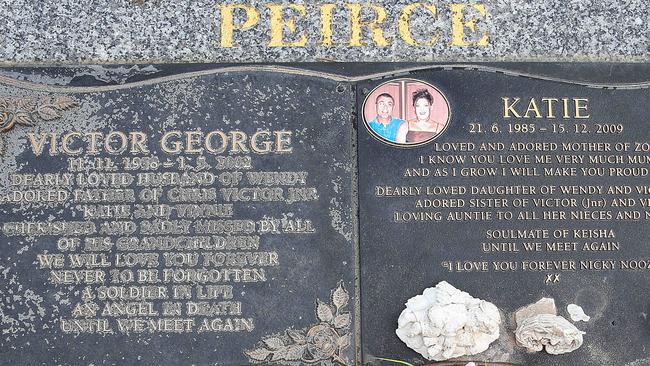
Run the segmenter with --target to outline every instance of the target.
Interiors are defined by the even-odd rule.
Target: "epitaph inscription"
[[[348,304],[355,299],[345,288],[353,288],[354,264],[351,217],[352,163],[350,153],[352,94],[350,87],[322,79],[250,73],[235,73],[192,78],[181,75],[163,82],[154,79],[141,85],[115,88],[64,88],[42,92],[39,85],[0,86],[0,109],[5,152],[0,158],[1,258],[2,364],[113,364],[198,364],[237,365],[282,359],[298,364],[320,361],[347,365],[353,362],[354,337],[350,331],[354,315]],[[269,336],[285,331],[302,337],[296,347],[250,353],[260,341],[272,346]],[[315,300],[330,298],[335,302],[319,303],[317,325],[312,318]]]

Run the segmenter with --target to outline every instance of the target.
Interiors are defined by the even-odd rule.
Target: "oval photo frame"
[[[402,148],[411,148],[421,146],[432,142],[444,133],[450,124],[451,114],[449,103],[445,95],[435,86],[425,81],[407,78],[399,78],[384,82],[373,89],[365,98],[362,108],[362,117],[367,130],[374,139],[391,146]]]

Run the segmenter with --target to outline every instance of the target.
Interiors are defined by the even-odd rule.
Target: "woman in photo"
[[[405,123],[401,124],[397,132],[396,142],[410,144],[417,143],[431,139],[441,132],[445,128],[445,123],[432,120],[431,113],[433,106],[433,97],[427,89],[419,89],[413,93],[412,100],[416,115],[416,119],[410,120]]]

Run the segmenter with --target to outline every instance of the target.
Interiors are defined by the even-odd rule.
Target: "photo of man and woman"
[[[446,98],[437,88],[426,82],[410,79],[395,79],[382,84],[373,90],[366,98],[363,109],[364,121],[371,135],[381,141],[393,145],[410,147],[425,144],[440,136],[449,124],[450,115],[449,104]]]

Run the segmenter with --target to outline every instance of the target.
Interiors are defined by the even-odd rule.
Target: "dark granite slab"
[[[272,360],[284,364],[353,364],[355,359],[355,254],[352,211],[353,161],[351,115],[353,107],[353,89],[335,81],[308,76],[248,71],[194,76],[177,75],[116,86],[82,83],[60,86],[33,83],[4,79],[0,84],[3,150],[0,158],[2,189],[0,250],[0,312],[1,316],[0,365],[242,365]],[[99,154],[88,153],[88,140],[72,136],[69,149],[85,148],[81,155],[49,154],[49,139],[40,155],[31,148],[28,135],[74,133],[123,131],[127,136],[136,131],[148,139],[141,146],[117,152],[122,137],[113,135],[114,153],[107,152],[100,134]],[[208,153],[202,139],[191,145],[185,138],[185,132],[223,131],[231,139],[231,131],[248,138],[241,145],[250,153],[233,152],[232,138],[226,152]],[[125,246],[129,238],[171,238],[204,237],[203,246],[132,248]],[[28,198],[4,199],[10,191],[35,191],[43,189],[55,191],[53,201],[67,194],[61,201],[28,203]],[[143,287],[147,285],[157,288],[143,298],[116,295],[108,300],[99,297],[111,291],[99,287]],[[250,172],[290,172],[292,179],[254,185]],[[134,190],[119,197],[74,196],[74,190]],[[93,227],[63,234],[48,222],[90,222]],[[160,183],[140,183],[147,173],[193,174],[183,183],[169,175]],[[231,200],[221,189],[252,188],[263,190],[255,200],[251,192]],[[188,224],[190,229],[167,232],[165,227],[152,225],[156,219]],[[138,225],[135,233],[100,232],[124,221]],[[63,255],[62,268],[42,266],[38,256]],[[129,314],[103,313],[109,303],[133,304]],[[184,150],[179,153],[162,151],[161,138],[170,131],[181,131],[168,139],[167,150],[182,142]],[[215,313],[190,315],[189,303],[206,302]],[[142,330],[121,331],[116,319],[126,322],[139,318]],[[68,255],[95,254],[86,265],[75,267]],[[125,253],[155,255],[125,266]],[[91,174],[123,174],[104,184],[93,180]],[[187,209],[212,206],[196,216],[181,214],[180,204]],[[163,313],[164,302],[179,302],[182,311]],[[63,173],[71,174],[72,184],[47,182],[45,175],[63,180]],[[178,257],[196,254],[195,260],[166,262],[165,253]],[[142,210],[148,204],[172,206],[171,215],[164,215],[164,209]],[[41,222],[49,229],[37,230],[25,229],[22,222]],[[174,286],[190,288],[189,297],[176,296]],[[161,189],[160,199],[151,201],[152,189]],[[256,137],[258,154],[251,141],[257,131],[268,131]],[[53,70],[30,70],[39,75],[51,75]],[[217,286],[215,298],[209,299],[209,286]],[[85,245],[109,242],[102,250]],[[159,279],[148,281],[146,271],[153,271]],[[101,213],[101,206],[124,206]],[[220,135],[213,135],[212,145],[220,146]],[[208,274],[190,274],[195,270],[213,270]],[[53,272],[59,273],[59,284],[52,283]],[[151,327],[148,321],[171,321]],[[199,221],[214,223],[199,229]],[[177,271],[177,278],[163,271]],[[291,196],[292,188],[303,193]],[[181,188],[197,191],[179,193]],[[215,255],[211,262],[203,256]]]
[[[534,167],[520,162],[419,164],[420,157],[487,155],[514,155],[505,151],[435,151],[451,143],[598,143],[647,142],[645,107],[648,103],[648,64],[503,64],[435,64],[131,65],[34,68],[20,67],[0,69],[1,143],[0,202],[0,310],[3,334],[0,340],[0,364],[52,365],[111,364],[245,365],[256,364],[385,365],[375,357],[403,360],[418,365],[430,363],[408,348],[393,333],[405,301],[443,279],[474,296],[494,303],[503,313],[502,337],[484,353],[464,360],[532,365],[616,364],[636,366],[648,361],[644,349],[648,342],[647,270],[521,271],[522,261],[556,260],[601,261],[635,260],[641,266],[650,256],[644,241],[649,233],[646,219],[542,219],[547,208],[529,206],[523,219],[408,222],[394,222],[395,212],[436,211],[414,207],[416,199],[451,198],[444,195],[377,197],[376,187],[567,186],[644,186],[648,176],[543,176],[505,175],[404,177],[405,168],[452,169]],[[191,317],[200,325],[204,318],[221,318],[210,331],[186,330],[183,322],[167,325],[167,331],[120,332],[115,319],[178,318],[172,310],[161,316],[164,302],[182,302],[181,318],[186,318],[187,303],[200,301],[210,283],[152,282],[173,292],[173,285],[190,285],[191,298],[143,300],[135,315],[100,315],[108,301],[96,299],[98,283],[53,284],[44,255],[63,254],[65,270],[114,270],[117,255],[129,252],[160,254],[157,265],[134,265],[135,276],[141,270],[199,269],[203,266],[165,263],[164,252],[229,253],[256,253],[266,264],[249,265],[248,280],[213,283],[232,286],[232,296],[218,295],[206,302],[241,301],[241,315],[236,304],[229,314]],[[7,192],[18,190],[56,190],[47,200],[57,201],[61,190],[115,188],[125,174],[103,187],[76,187],[93,173],[185,172],[217,174],[213,183],[165,183],[159,204],[215,204],[210,215],[190,218],[190,234],[164,233],[161,227],[128,234],[77,233],[44,235],[43,230],[18,224],[22,222],[92,221],[97,229],[123,221],[148,222],[156,217],[135,217],[135,208],[87,212],[84,206],[140,204],[147,186],[136,182],[120,188],[133,189],[136,202],[74,202],[71,195],[58,204],[20,202]],[[451,115],[447,129],[433,141],[415,148],[397,148],[373,138],[363,123],[363,101],[380,83],[403,77],[430,83],[448,99]],[[514,343],[513,311],[544,296],[556,298],[559,315],[569,318],[565,307],[572,302],[583,307],[592,320],[575,324],[585,332],[583,347],[567,355],[528,354]],[[188,153],[187,140],[171,138],[186,145],[183,154],[161,151],[161,136],[171,131],[206,133],[214,131],[242,131],[249,139],[256,131],[291,132],[292,153]],[[487,230],[533,229],[612,229],[615,235],[586,241],[619,243],[618,251],[525,252],[522,240],[494,240],[486,238]],[[47,138],[41,155],[37,154],[40,133],[101,132],[143,132],[148,153],[102,153],[85,156],[50,155]],[[588,134],[574,133],[580,119],[503,118],[503,98],[589,98]],[[232,249],[139,250],[116,247],[119,237],[177,237],[185,235],[248,239]],[[306,182],[257,186],[281,190],[284,201],[229,201],[221,189],[249,187],[252,171],[301,173]],[[196,234],[195,220],[253,220],[254,231],[237,234],[213,227],[214,232]],[[457,272],[455,265],[497,261],[518,262],[518,271]],[[64,322],[108,318],[113,334],[62,327]],[[188,198],[189,203],[164,194],[174,188],[216,189],[214,199]],[[633,198],[638,206],[644,194],[633,193],[576,195],[578,202]],[[518,251],[481,251],[481,243],[518,242]],[[160,166],[149,162],[127,171],[123,157],[159,157]],[[70,254],[96,254],[93,262],[71,269]],[[617,162],[592,163],[568,162],[564,168],[614,167]],[[620,133],[595,133],[598,125],[624,125]],[[508,132],[508,124],[535,124],[535,131]],[[290,188],[305,188],[297,202],[286,203]],[[89,248],[95,237],[108,237],[113,246]],[[82,246],[66,251],[64,237],[78,239]],[[487,193],[479,198],[537,198]],[[144,285],[138,282],[114,283],[109,271],[106,283],[116,286]],[[29,174],[49,174],[62,180],[58,184]],[[550,156],[554,168],[556,151],[519,153]],[[70,150],[89,146],[73,136]],[[94,158],[107,158],[119,166],[111,169]],[[66,186],[63,173],[73,174],[74,186]],[[470,133],[470,123],[481,123],[481,133]],[[647,152],[627,151],[617,155],[645,156]],[[89,312],[91,302],[100,305],[99,315]],[[287,229],[280,233],[267,232],[274,224]],[[640,211],[644,208],[606,208],[613,211]],[[141,302],[117,296],[115,303]],[[181,169],[178,158],[190,164],[194,169]],[[496,211],[492,208],[463,209],[457,211]],[[523,101],[515,108],[523,115],[527,105]],[[571,232],[566,241],[582,241]],[[111,264],[102,268],[102,253]],[[245,320],[224,324],[224,318]],[[170,219],[180,220],[178,208]],[[27,136],[35,134],[35,148]]]
[[[646,105],[650,100],[647,65],[621,79],[601,83],[581,79],[585,72],[583,65],[564,65],[565,76],[549,78],[528,65],[528,75],[511,75],[473,70],[426,70],[358,83],[357,106],[361,105],[374,88],[386,81],[407,77],[427,82],[438,88],[449,101],[451,115],[448,128],[433,141],[419,147],[401,148],[389,145],[375,138],[364,125],[362,113],[358,115],[361,288],[363,359],[366,365],[383,364],[374,357],[385,357],[421,364],[426,361],[394,336],[398,317],[408,299],[444,280],[476,297],[492,302],[501,310],[504,324],[500,339],[481,355],[463,357],[464,360],[509,362],[528,365],[635,365],[648,363],[646,348],[650,341],[648,318],[650,288],[647,269],[621,269],[621,261],[632,260],[646,266],[650,253],[646,239],[650,232],[643,200],[648,197],[634,190],[648,184],[647,171],[638,171],[636,176],[610,174],[609,168],[646,168],[647,152],[634,151],[635,143],[648,143]],[[583,346],[572,353],[555,356],[543,352],[528,354],[514,343],[514,311],[541,298],[554,297],[560,315],[569,318],[566,307],[570,303],[579,304],[592,319],[587,323],[577,322],[576,326],[585,332]],[[569,118],[550,118],[541,110],[541,117],[523,118],[530,98],[588,98],[589,119]],[[578,242],[577,251],[525,251],[523,242],[562,242]],[[523,261],[574,261],[578,270],[523,270]],[[611,144],[612,152],[562,152],[562,142]],[[537,193],[471,193],[471,187],[493,187],[498,186],[534,186]],[[508,239],[508,230],[549,229],[550,239]],[[556,151],[509,151],[512,143],[558,144]],[[523,108],[522,117],[504,118],[503,97],[523,99],[515,109]],[[576,199],[576,207],[534,206],[533,199]],[[624,162],[631,155],[641,159],[637,164],[589,161],[595,155],[621,155]],[[559,186],[604,187],[604,193],[562,194]],[[576,238],[573,229],[613,230],[614,236]],[[612,218],[591,216],[572,219],[570,211],[611,211]],[[388,196],[381,187],[421,187],[421,194],[411,192]],[[491,213],[489,220],[484,216],[450,221],[447,215],[453,212]],[[508,244],[503,251],[483,250],[482,243],[516,242],[516,252]],[[545,174],[544,167],[577,169],[576,176]],[[579,269],[582,262],[600,265],[608,260],[614,261],[613,269]],[[510,168],[537,168],[539,175],[513,176]],[[612,250],[590,251],[582,250],[583,243],[604,243]],[[484,205],[497,205],[505,199],[508,207],[471,207],[470,199],[482,199]],[[515,263],[517,270],[494,271],[493,262]],[[499,163],[503,156],[531,155],[532,163],[516,160]],[[495,162],[472,163],[471,155],[494,155]],[[606,194],[607,187],[631,186],[631,193]],[[606,168],[603,175],[584,176],[580,168]],[[584,155],[584,162],[571,159],[561,164],[555,158],[560,155]],[[634,200],[635,207],[611,207],[618,198]],[[501,151],[480,151],[481,144],[503,143]],[[430,170],[429,176],[405,176],[409,168]],[[640,218],[615,218],[622,211],[639,211]],[[508,220],[496,218],[496,211],[513,211],[514,217]],[[544,211],[565,211],[567,216],[544,217]],[[528,206],[516,208],[512,206],[515,199],[528,199]],[[535,161],[536,155],[549,155],[551,160],[545,164]],[[468,193],[449,193],[439,189],[466,188]],[[562,238],[553,238],[554,231],[567,229],[569,234]],[[413,219],[419,213],[432,213],[432,218],[421,220]],[[429,201],[435,207],[416,207],[417,200]],[[620,132],[604,131],[602,125],[616,125]],[[540,187],[554,187],[557,191],[540,194]],[[630,143],[627,151],[616,151],[616,145]],[[475,144],[463,152],[460,143]],[[487,263],[488,271],[476,270],[483,263]],[[533,126],[526,130],[507,124]],[[608,243],[617,243],[620,249],[612,249]],[[481,123],[480,133],[476,133],[475,123]],[[457,208],[459,198],[464,206]]]

